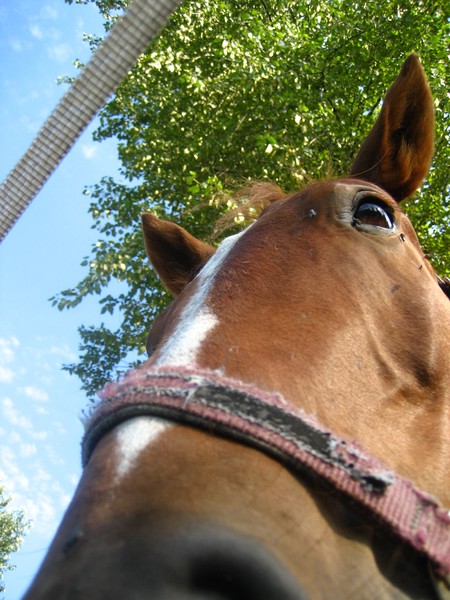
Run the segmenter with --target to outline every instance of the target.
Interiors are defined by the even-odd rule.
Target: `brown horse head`
[[[433,101],[417,56],[411,55],[387,95],[379,117],[346,178],[317,182],[290,196],[274,197],[253,225],[214,248],[196,239],[177,225],[143,214],[143,232],[150,261],[176,299],[153,325],[147,343],[151,356],[112,402],[122,403],[124,395],[142,394],[136,388],[151,372],[205,371],[271,395],[310,415],[341,437],[358,442],[389,469],[450,506],[449,380],[450,376],[450,307],[432,268],[424,257],[412,226],[398,204],[417,189],[428,171],[433,149]],[[133,598],[171,599],[204,598],[286,599],[315,598],[435,598],[425,557],[391,535],[371,515],[317,477],[294,471],[260,449],[169,420],[140,415],[130,409],[120,425],[110,421],[92,447],[79,487],[27,600]]]

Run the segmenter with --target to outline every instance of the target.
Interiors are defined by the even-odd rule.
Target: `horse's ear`
[[[142,228],[147,256],[166,287],[173,296],[177,296],[192,278],[201,266],[215,251],[213,247],[195,238],[182,228],[174,223],[164,221],[149,213],[141,214]]]
[[[411,54],[405,62],[398,77],[387,93],[379,116],[373,128],[364,142],[352,166],[351,177],[371,181],[387,191],[398,201],[408,197],[419,188],[428,171],[433,153],[434,131],[434,109],[432,95],[424,72],[416,54]]]

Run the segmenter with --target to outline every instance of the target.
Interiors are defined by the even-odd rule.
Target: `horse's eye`
[[[393,217],[390,213],[388,208],[380,203],[380,201],[363,201],[358,207],[354,215],[354,225],[366,225],[378,227],[390,230],[394,229],[394,222]]]

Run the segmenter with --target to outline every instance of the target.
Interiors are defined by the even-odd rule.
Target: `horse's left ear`
[[[149,213],[143,213],[141,217],[143,234],[147,256],[164,284],[173,296],[177,296],[196,273],[205,261],[209,259],[215,251],[213,247],[195,238],[181,227],[172,222],[164,221]]]
[[[419,188],[428,171],[433,153],[434,133],[434,109],[432,95],[424,72],[416,54],[411,54],[405,62],[398,77],[387,93],[379,116],[373,128],[364,142],[352,166],[351,176],[357,178],[373,182],[388,192],[398,201],[405,199]]]

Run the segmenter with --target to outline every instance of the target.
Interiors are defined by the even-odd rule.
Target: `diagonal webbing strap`
[[[60,101],[43,126],[27,151],[0,186],[0,240],[2,240],[39,191],[81,134],[118,86],[157,33],[161,30],[172,12],[182,0],[134,0],[123,17],[117,22],[77,79]]]
[[[324,427],[314,418],[280,396],[223,376],[219,373],[200,369],[144,367],[128,374],[122,382],[108,385],[102,395],[103,399],[88,419],[83,445],[83,464],[86,465],[96,445],[103,435],[125,420],[140,415],[158,416],[198,427],[250,445],[266,453],[295,469],[316,475],[366,509],[394,535],[429,558],[440,577],[448,577],[450,573],[450,515],[432,496],[420,490],[409,480],[393,472],[383,463],[366,452],[358,443],[344,439]]]

